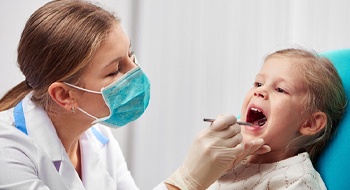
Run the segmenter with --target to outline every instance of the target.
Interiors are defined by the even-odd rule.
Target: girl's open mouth
[[[253,107],[251,107],[248,112],[246,119],[247,122],[253,123],[253,126],[250,127],[261,127],[267,122],[267,118],[263,112],[263,111],[257,108]]]

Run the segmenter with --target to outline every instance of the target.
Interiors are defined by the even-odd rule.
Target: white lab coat
[[[28,135],[16,128],[14,123],[13,108],[0,113],[0,189],[27,190],[35,189],[68,190],[94,190],[98,189],[107,190],[133,190],[138,189],[130,173],[119,145],[113,136],[109,128],[99,124],[94,126],[82,134],[80,139],[82,179],[80,179],[69,159],[61,142],[57,135],[54,127],[46,112],[40,107],[35,106],[30,99],[31,93],[22,100],[25,122]],[[166,189],[165,185],[161,183],[154,189]]]

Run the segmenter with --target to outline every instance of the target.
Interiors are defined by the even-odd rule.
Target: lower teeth
[[[264,118],[262,118],[254,122],[256,124],[259,126],[262,126],[266,123],[267,119],[265,116]]]

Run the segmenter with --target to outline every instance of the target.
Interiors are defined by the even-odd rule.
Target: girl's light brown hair
[[[307,86],[308,94],[303,104],[306,109],[304,113],[310,115],[315,112],[320,111],[325,113],[327,117],[327,123],[324,129],[314,136],[306,145],[304,144],[299,147],[297,152],[307,151],[310,155],[311,160],[314,162],[317,158],[327,142],[336,129],[337,126],[345,111],[346,103],[346,98],[344,88],[339,75],[333,64],[326,58],[318,56],[317,53],[311,51],[300,49],[284,49],[267,56],[266,60],[274,56],[282,56],[296,60],[296,65]]]
[[[15,106],[20,101],[30,92],[33,91],[32,101],[45,108],[53,102],[48,93],[48,88],[53,82],[60,81],[65,81],[73,84],[77,82],[102,41],[109,31],[119,20],[116,16],[100,7],[91,3],[79,0],[56,0],[46,4],[33,13],[28,20],[22,33],[18,48],[18,55],[17,59],[18,65],[25,77],[25,80],[7,92],[0,101],[0,110],[5,110]]]

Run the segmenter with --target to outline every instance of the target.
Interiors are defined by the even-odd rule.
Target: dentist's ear
[[[317,133],[322,130],[326,126],[327,122],[327,116],[324,112],[320,112],[320,111],[312,114],[308,120],[303,124],[299,130],[300,133],[304,135],[313,135]]]
[[[49,86],[48,91],[49,94],[52,99],[53,100],[61,107],[67,110],[68,111],[72,111],[72,109],[74,110],[76,106],[75,104],[76,104],[75,98],[73,96],[72,89],[63,83],[61,82],[54,82]]]

